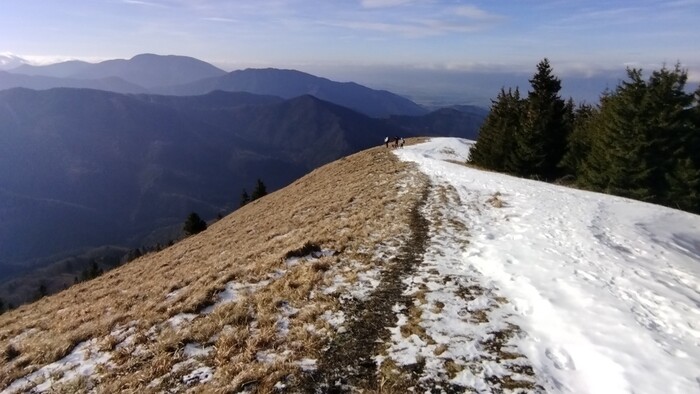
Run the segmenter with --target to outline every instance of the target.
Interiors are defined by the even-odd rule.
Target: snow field
[[[496,291],[507,299],[510,314],[503,314],[504,322],[517,326],[520,332],[511,342],[532,364],[539,379],[549,392],[602,393],[680,393],[699,392],[700,382],[700,216],[621,198],[556,186],[468,168],[445,160],[464,162],[468,154],[470,141],[436,138],[424,144],[406,147],[396,153],[404,160],[416,162],[435,185],[451,185],[465,209],[450,207],[463,223],[470,235],[470,245],[458,257],[465,275],[472,270],[478,272],[480,286]],[[455,252],[446,247],[439,254],[436,264],[454,266]],[[496,209],[489,201],[496,195],[504,203]],[[481,385],[474,379],[475,389]]]

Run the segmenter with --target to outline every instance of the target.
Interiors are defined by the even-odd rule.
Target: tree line
[[[598,105],[583,104],[575,105],[572,99],[565,100],[560,97],[561,81],[553,72],[548,60],[544,59],[537,66],[537,71],[530,80],[531,90],[523,98],[518,88],[502,89],[492,103],[491,110],[480,130],[480,136],[470,152],[469,162],[478,166],[523,177],[569,183],[582,188],[668,206],[700,214],[700,86],[692,93],[686,92],[687,72],[678,65],[670,69],[666,67],[653,71],[646,80],[641,69],[627,68],[627,77],[613,89],[603,92]]]

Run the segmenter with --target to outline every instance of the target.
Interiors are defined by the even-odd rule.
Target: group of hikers
[[[397,136],[390,138],[388,135],[384,140],[385,145],[388,149],[390,141],[392,143],[392,147],[397,148],[403,148],[405,141],[403,137],[399,137]]]

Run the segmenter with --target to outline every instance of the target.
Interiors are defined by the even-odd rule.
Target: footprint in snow
[[[556,347],[557,348],[546,348],[545,353],[546,357],[554,364],[555,368],[562,370],[576,370],[575,365],[570,355],[564,349]]]
[[[531,304],[527,301],[523,299],[515,298],[512,301],[512,307],[515,312],[523,316],[527,316],[532,314],[533,310],[533,308]]]

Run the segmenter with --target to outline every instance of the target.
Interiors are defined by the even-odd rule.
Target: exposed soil
[[[397,326],[397,314],[391,309],[397,304],[411,306],[412,297],[403,295],[406,285],[402,280],[413,274],[417,266],[422,263],[428,240],[429,221],[421,215],[421,208],[427,200],[428,188],[423,189],[421,198],[412,209],[410,215],[410,224],[411,232],[409,241],[405,243],[395,259],[386,262],[387,266],[382,273],[380,284],[372,295],[366,300],[347,303],[344,311],[350,320],[346,331],[337,335],[319,361],[317,370],[307,376],[301,387],[305,392],[330,393],[344,393],[357,390],[380,391],[380,383],[377,378],[377,364],[374,356],[381,353],[383,342],[389,339],[388,327]],[[418,378],[421,366],[416,364],[414,378]]]

